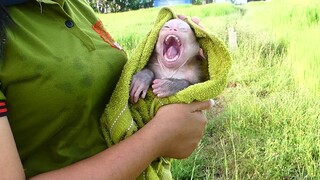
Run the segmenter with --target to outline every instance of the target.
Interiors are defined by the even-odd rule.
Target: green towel
[[[203,69],[207,76],[207,81],[192,85],[185,89],[169,97],[163,98],[158,98],[149,90],[145,99],[140,99],[136,104],[132,105],[129,100],[130,83],[133,75],[141,70],[147,63],[152,53],[158,37],[159,32],[165,22],[178,16],[170,9],[165,7],[161,9],[156,20],[153,28],[136,48],[128,62],[125,66],[119,81],[111,98],[101,118],[101,127],[106,140],[109,147],[131,135],[153,118],[156,112],[161,106],[172,103],[190,103],[194,101],[202,101],[214,98],[222,92],[226,85],[227,76],[231,63],[231,57],[226,47],[222,41],[215,36],[210,34],[200,27],[189,18],[185,20],[192,28],[203,51],[206,58]],[[159,157],[140,175],[138,179],[172,179],[170,168],[170,159]]]

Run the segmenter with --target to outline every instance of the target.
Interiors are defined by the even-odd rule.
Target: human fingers
[[[210,100],[206,101],[196,101],[191,103],[193,112],[205,110],[207,110],[213,107],[214,103],[214,101],[213,100]]]
[[[185,20],[187,17],[185,15],[179,14],[178,13],[177,17],[182,20]]]
[[[191,20],[201,28],[204,29],[204,25],[203,27],[200,23],[200,19],[197,17],[191,17]]]
[[[180,159],[188,157],[194,150],[197,146],[203,135],[207,121],[205,114],[200,111],[194,111],[197,109],[205,109],[211,104],[209,100],[208,102],[196,102],[189,104],[174,104],[166,105],[160,108],[155,117],[148,125],[153,124],[156,128],[157,131],[161,131],[161,140],[159,140],[159,152],[160,156],[175,158]]]
[[[197,17],[191,17],[191,20],[195,23],[199,25],[200,21],[201,20]]]
[[[196,17],[191,17],[191,20],[201,28],[205,29],[203,28],[205,27],[200,24],[200,18]],[[187,16],[180,14],[178,14],[177,17],[182,20],[186,20],[187,18]]]

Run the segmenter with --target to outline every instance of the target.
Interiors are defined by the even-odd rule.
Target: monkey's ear
[[[199,48],[199,51],[197,56],[198,58],[198,60],[205,60],[206,59],[202,49],[203,48]]]

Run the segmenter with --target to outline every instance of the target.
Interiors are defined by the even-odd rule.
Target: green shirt
[[[8,117],[13,131],[17,146],[27,177],[66,166],[80,160],[91,156],[107,148],[106,144],[99,126],[99,119],[117,82],[126,59],[125,53],[117,48],[117,44],[113,42],[108,33],[104,31],[103,26],[91,9],[84,0],[44,0],[40,3],[35,0],[31,0],[26,3],[8,8],[9,12],[16,24],[8,28],[8,41],[6,47],[4,61],[1,62],[0,71],[1,90],[0,99],[6,99],[8,111]]]

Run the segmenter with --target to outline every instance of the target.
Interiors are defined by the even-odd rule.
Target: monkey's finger
[[[142,90],[142,94],[141,97],[144,99],[146,97],[147,91],[148,90],[144,90],[143,92]]]
[[[135,93],[137,88],[135,87],[137,86],[132,85],[130,88],[130,96],[133,96]]]
[[[150,87],[152,87],[152,89],[156,89],[160,87],[160,85],[158,84],[154,84]]]
[[[168,90],[163,90],[159,91],[158,96],[159,97],[167,97],[174,94],[176,92],[171,91],[167,89]]]
[[[152,88],[154,89],[158,88],[164,84],[163,81],[164,83],[164,81],[160,79],[156,79],[153,81]]]
[[[134,100],[132,96],[130,96],[130,101],[133,105],[134,104]]]
[[[155,79],[153,82],[153,84],[157,84],[157,83],[161,82],[161,79]]]
[[[157,94],[157,97],[168,97],[166,96],[171,95],[168,90],[166,90],[161,88],[157,88],[153,90],[153,92],[156,96]]]
[[[140,95],[139,97],[140,94],[136,93],[133,97],[132,95],[132,101],[133,103],[137,103],[139,99]]]
[[[140,92],[137,92],[139,87],[140,86],[134,85],[133,85],[131,90],[130,93],[130,98],[132,103],[138,102],[137,101],[138,98],[136,98],[136,94]]]
[[[130,85],[130,92],[132,92],[135,84],[134,79],[133,79]]]
[[[157,93],[157,97],[162,98],[167,96],[167,95],[163,93],[159,93],[158,95]]]
[[[159,94],[159,88],[153,88],[153,93],[157,95]]]
[[[134,102],[137,102],[141,94],[141,98],[143,95],[144,91],[148,91],[146,90],[148,89],[143,86],[139,86],[137,90],[134,95]]]
[[[132,90],[130,93],[130,102],[133,103],[134,103],[134,92]]]
[[[163,91],[159,84],[156,84],[152,86],[153,92],[153,93],[159,97],[159,93],[160,95]]]
[[[133,97],[134,99],[135,104],[138,100],[140,96],[141,92],[142,91],[137,90],[134,95]]]
[[[130,84],[130,89],[132,89],[132,87],[136,84],[137,80],[136,78],[132,78],[131,85]]]

